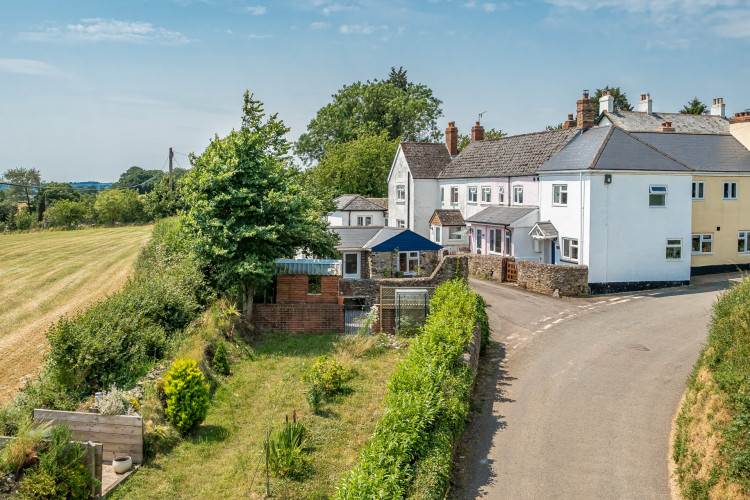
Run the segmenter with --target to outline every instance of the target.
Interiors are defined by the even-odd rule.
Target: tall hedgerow
[[[478,295],[472,292],[464,280],[456,279],[438,287],[430,304],[430,313],[423,331],[413,342],[405,359],[400,363],[390,381],[383,415],[377,425],[374,435],[362,452],[358,463],[342,481],[337,489],[337,499],[384,498],[402,498],[408,495],[423,498],[443,498],[449,485],[452,445],[463,429],[469,409],[469,396],[474,374],[462,361],[462,355],[469,345],[476,323],[481,325],[484,339],[489,335],[484,303]]]

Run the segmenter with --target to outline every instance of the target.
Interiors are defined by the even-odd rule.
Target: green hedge
[[[136,262],[133,275],[123,289],[75,316],[62,318],[47,333],[50,349],[45,370],[37,382],[25,390],[25,396],[35,405],[64,409],[96,391],[114,383],[119,386],[129,385],[146,372],[150,364],[166,355],[176,335],[194,319],[202,309],[207,299],[207,288],[198,264],[189,252],[178,218],[161,220],[155,227],[149,244],[143,249]]]
[[[476,324],[481,323],[484,342],[488,338],[489,328],[484,302],[478,294],[472,292],[465,281],[456,279],[438,287],[430,304],[430,314],[422,332],[412,343],[407,355],[399,364],[389,383],[389,391],[385,401],[385,411],[377,425],[374,435],[363,450],[358,463],[343,479],[337,488],[337,499],[388,498],[443,498],[449,486],[452,446],[463,430],[469,410],[469,393],[474,379],[470,369],[462,363],[462,355],[469,345]]]

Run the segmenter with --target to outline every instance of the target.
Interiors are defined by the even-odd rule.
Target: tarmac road
[[[459,448],[452,499],[669,499],[668,464],[670,426],[690,372],[706,336],[710,310],[719,290],[727,287],[727,281],[665,290],[580,299],[555,299],[484,281],[472,280],[472,286],[486,298],[496,347],[482,362],[475,399],[481,411],[474,415]]]

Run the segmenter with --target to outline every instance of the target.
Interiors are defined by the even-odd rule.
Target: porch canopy
[[[533,238],[537,240],[557,240],[559,234],[553,224],[549,221],[543,221],[535,223],[535,224],[529,232],[529,235]]]
[[[534,206],[493,206],[487,208],[476,214],[466,219],[467,223],[512,227],[528,227],[538,216],[538,207]]]
[[[454,209],[449,210],[437,209],[434,212],[430,220],[430,225],[441,226],[448,226],[461,227],[465,226],[465,221],[460,210]]]

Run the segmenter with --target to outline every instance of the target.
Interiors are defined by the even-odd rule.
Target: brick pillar
[[[473,126],[471,130],[472,134],[472,141],[482,141],[484,138],[484,127],[479,124],[481,123],[477,121],[475,126]]]

